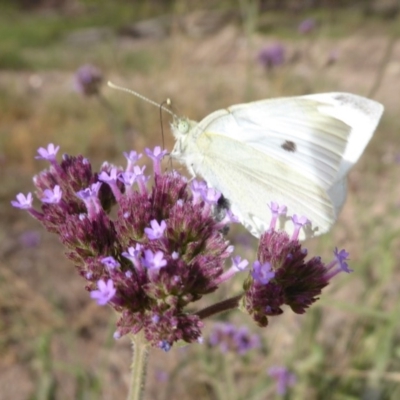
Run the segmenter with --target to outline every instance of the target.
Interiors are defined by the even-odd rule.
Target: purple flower
[[[221,196],[221,193],[216,190],[213,188],[207,188],[207,189],[202,191],[201,194],[204,201],[209,204],[216,204]]]
[[[140,193],[144,194],[147,190],[146,187],[146,183],[149,179],[149,177],[146,177],[144,174],[145,166],[142,167],[136,166],[133,167],[133,172],[135,175],[136,180],[138,183]]]
[[[280,43],[276,43],[263,47],[259,52],[257,58],[260,65],[267,69],[271,69],[271,68],[279,66],[283,64],[285,60],[285,47]]]
[[[230,279],[236,274],[245,270],[247,267],[249,263],[246,259],[242,260],[240,256],[237,256],[232,259],[232,266],[225,272],[220,276],[217,282],[220,284]],[[232,252],[228,248],[227,251]]]
[[[125,188],[131,188],[135,182],[136,180],[136,175],[132,172],[124,172],[120,174],[118,179],[124,184]]]
[[[101,259],[101,263],[107,267],[109,271],[114,270],[120,267],[120,263],[113,257],[112,256],[108,256]]]
[[[149,239],[152,240],[160,239],[162,237],[167,226],[165,221],[161,221],[160,225],[157,220],[153,220],[151,221],[150,222],[151,228],[145,228],[144,230]]]
[[[159,348],[166,352],[168,352],[171,348],[171,344],[164,340],[159,342]]]
[[[144,251],[145,257],[143,258],[143,262],[144,266],[150,270],[157,270],[167,265],[167,261],[164,259],[164,255],[162,251],[158,251],[154,253],[150,250],[146,250]]]
[[[244,284],[245,294],[243,301],[244,307],[260,326],[267,326],[269,316],[275,316],[283,313],[282,307],[285,303],[296,313],[302,314],[312,304],[316,301],[323,288],[329,284],[330,279],[343,270],[348,270],[347,262],[348,252],[335,250],[335,259],[329,264],[325,265],[319,257],[313,257],[306,262],[307,250],[303,248],[297,238],[298,234],[297,230],[308,220],[303,217],[299,218],[294,216],[292,220],[295,225],[295,232],[291,237],[284,231],[277,231],[272,227],[260,237],[257,260],[254,264],[252,274],[252,279],[248,279]]]
[[[98,305],[102,306],[106,304],[110,301],[112,300],[116,293],[116,289],[112,280],[110,278],[106,283],[104,280],[100,280],[97,282],[98,290],[93,290],[90,294],[91,298],[97,300]]]
[[[99,191],[102,184],[101,182],[96,182],[88,188],[76,192],[77,197],[81,199],[85,204],[87,212],[90,218],[94,218],[97,213],[101,212],[101,205],[98,196]]]
[[[96,67],[92,65],[87,64],[82,66],[76,71],[75,78],[74,86],[77,91],[86,96],[90,96],[99,94],[101,84],[103,79],[101,71]]]
[[[285,216],[287,212],[287,207],[283,205],[281,206],[280,206],[275,202],[271,202],[271,204],[269,205],[272,215],[270,226],[270,228],[275,228],[279,216]]]
[[[127,160],[128,162],[127,169],[126,167],[126,172],[133,172],[133,168],[136,163],[142,156],[142,154],[139,154],[135,151],[130,151],[129,153],[125,152],[123,152],[123,154]]]
[[[209,337],[208,344],[213,347],[219,346],[221,352],[225,353],[229,351],[242,355],[255,348],[260,348],[260,340],[259,335],[251,334],[246,326],[239,327],[227,322],[225,323],[215,323]]]
[[[125,155],[129,165],[124,173],[109,164],[103,164],[99,171],[93,171],[90,162],[84,157],[63,155],[61,163],[52,162],[48,168],[35,176],[34,183],[37,196],[52,202],[52,206],[42,205],[41,212],[32,209],[32,195],[19,194],[12,205],[25,209],[49,231],[57,234],[65,247],[67,256],[73,261],[91,294],[99,303],[111,305],[119,315],[115,337],[142,332],[150,345],[168,350],[178,341],[193,343],[201,342],[204,318],[220,312],[239,307],[246,310],[260,326],[266,326],[269,318],[283,313],[283,305],[288,305],[295,313],[303,313],[318,297],[331,278],[341,271],[350,271],[347,264],[348,252],[335,249],[333,261],[326,266],[318,256],[306,261],[307,251],[302,248],[296,236],[306,220],[294,216],[295,233],[290,237],[284,232],[277,230],[274,222],[260,240],[256,261],[250,271],[245,269],[249,263],[238,256],[233,258],[232,265],[225,270],[224,263],[231,255],[234,248],[225,237],[229,215],[229,202],[203,182],[190,182],[176,172],[162,172],[161,168],[152,174],[151,184],[146,184],[150,177],[144,175],[144,168],[134,164],[140,157],[133,151]],[[217,290],[220,284],[240,273],[247,276],[243,285],[244,292],[202,310],[194,311],[195,302]],[[256,343],[244,328],[225,331],[225,347],[240,353],[244,352]],[[272,203],[272,219],[282,218],[284,208]],[[41,152],[41,157],[55,160],[55,145]],[[159,148],[149,154],[158,164],[164,152]]]
[[[276,391],[279,396],[284,396],[286,393],[289,387],[296,385],[296,378],[295,374],[290,372],[286,367],[282,366],[275,366],[268,369],[268,375],[272,377],[276,382]]]
[[[302,34],[307,34],[312,32],[316,27],[316,22],[314,19],[310,18],[305,20],[304,20],[299,24],[298,28],[298,32]]]
[[[300,231],[305,225],[310,224],[310,221],[304,216],[298,217],[300,216],[294,215],[292,217],[292,221],[295,227],[292,237],[293,240],[297,240],[297,239],[299,236]]]
[[[140,268],[140,257],[143,247],[142,245],[138,244],[135,245],[137,246],[133,247],[132,246],[128,248],[128,252],[122,252],[122,256],[126,258],[131,261],[133,265],[137,268]]]
[[[194,180],[191,183],[191,188],[193,196],[193,200],[195,204],[196,203],[201,200],[204,196],[204,192],[207,191],[207,186],[205,183],[205,182]]]
[[[39,154],[39,155],[34,158],[38,159],[42,159],[50,161],[55,161],[56,157],[56,155],[60,147],[59,146],[55,147],[54,144],[50,143],[47,147],[47,149],[42,147],[41,147],[37,150]]]
[[[98,183],[93,184],[88,188],[81,190],[76,193],[78,197],[85,201],[90,199],[97,198],[99,190],[101,186],[101,182],[96,182]]]
[[[166,150],[161,150],[161,146],[156,146],[153,151],[147,148],[145,150],[146,154],[153,160],[153,165],[154,173],[158,176],[161,172],[161,162],[163,158],[167,152]]]
[[[43,196],[40,200],[44,203],[54,204],[58,204],[60,201],[62,197],[62,192],[59,185],[55,185],[53,189],[45,189],[43,192]]]
[[[353,270],[349,268],[349,267],[346,261],[348,260],[349,253],[347,252],[343,249],[340,251],[336,248],[335,247],[334,254],[335,258],[334,259],[331,263],[327,264],[326,269],[326,273],[325,275],[327,279],[331,279],[339,273],[342,272],[350,273],[354,271]]]
[[[118,170],[116,167],[112,167],[109,172],[103,171],[98,175],[98,179],[103,182],[108,183],[116,183],[118,179]]]
[[[110,187],[113,193],[113,194],[117,200],[121,197],[121,192],[118,187],[117,182],[119,179],[120,172],[116,167],[112,167],[108,172],[104,170],[98,175],[98,179],[103,182],[107,183]]]
[[[271,280],[275,277],[275,272],[272,271],[271,263],[267,262],[263,264],[262,265],[259,261],[255,261],[253,264],[253,268],[252,275],[253,279],[263,285],[266,285]]]
[[[233,267],[240,271],[242,271],[247,268],[247,267],[249,263],[248,261],[244,259],[242,260],[240,256],[236,256],[232,259],[233,263]]]
[[[20,193],[16,196],[17,200],[16,202],[15,200],[11,201],[12,206],[17,208],[24,209],[31,209],[33,200],[32,193],[28,193],[28,195],[26,196],[22,193]]]

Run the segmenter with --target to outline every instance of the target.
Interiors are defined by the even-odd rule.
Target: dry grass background
[[[79,96],[72,88],[73,72],[83,63],[93,63],[102,69],[106,79],[133,89],[159,102],[171,97],[176,113],[198,120],[214,110],[233,104],[270,97],[339,90],[371,96],[385,105],[386,112],[376,134],[364,155],[349,177],[349,198],[336,226],[332,232],[307,244],[310,251],[329,259],[335,245],[350,250],[354,274],[337,278],[325,291],[320,301],[303,317],[287,311],[263,330],[256,328],[249,319],[238,313],[222,317],[246,325],[263,337],[263,349],[243,357],[219,354],[217,350],[195,345],[165,353],[155,349],[151,352],[146,399],[275,399],[273,383],[265,372],[270,365],[285,364],[297,373],[298,380],[288,399],[400,399],[399,292],[400,222],[399,139],[400,65],[399,20],[366,19],[355,10],[339,11],[333,16],[323,11],[311,15],[319,21],[319,28],[311,36],[299,36],[296,24],[308,15],[266,12],[251,16],[251,2],[242,2],[242,15],[234,10],[221,20],[219,12],[210,9],[205,13],[184,7],[185,1],[175,1],[174,18],[161,35],[133,38],[115,34],[116,20],[89,31],[86,25],[99,25],[91,9],[81,8],[72,27],[67,26],[71,16],[38,13],[26,15],[11,9],[0,18],[0,49],[6,57],[0,63],[0,163],[2,182],[0,192],[0,399],[120,399],[126,396],[131,355],[128,340],[112,340],[115,318],[109,309],[96,306],[83,289],[84,284],[64,257],[62,246],[25,213],[11,208],[10,203],[17,193],[32,191],[31,177],[45,165],[33,159],[37,148],[51,142],[59,144],[63,153],[85,154],[97,168],[103,160],[123,164],[122,150],[141,150],[161,143],[159,114],[157,109],[133,97],[104,87],[101,93],[112,108],[110,113],[97,99]],[[277,41],[284,43],[287,53],[285,65],[268,72],[255,62],[258,51],[264,46]],[[244,257],[254,258],[254,249],[240,243],[234,231],[231,237]],[[28,231],[40,236],[40,245],[25,246],[22,235]],[[166,147],[171,150],[173,143],[166,118],[164,124]],[[338,51],[338,59],[333,65],[325,66],[331,50]],[[148,22],[152,32],[164,24],[163,20],[155,19]],[[218,298],[241,287],[236,280],[233,286],[224,288]],[[136,20],[152,17],[151,8],[135,15]],[[121,26],[128,6],[114,5],[124,10],[118,15]],[[33,33],[53,31],[58,26],[55,38]],[[160,378],[161,373],[169,374],[166,381]]]

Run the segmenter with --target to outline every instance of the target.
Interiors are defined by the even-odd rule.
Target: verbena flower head
[[[97,67],[87,64],[82,66],[76,71],[75,78],[74,86],[77,91],[86,96],[98,95],[101,85],[103,78],[101,71]]]
[[[209,337],[208,344],[213,347],[218,347],[223,353],[230,352],[234,352],[242,355],[255,348],[259,348],[261,344],[259,335],[251,334],[247,327],[243,326],[239,327],[227,322],[223,323],[215,323]]]
[[[269,69],[282,65],[285,61],[285,47],[280,43],[275,43],[270,45],[263,47],[259,52],[257,57],[258,61],[264,68]]]
[[[177,341],[195,342],[201,338],[202,322],[199,317],[186,311],[187,306],[217,289],[225,260],[230,256],[232,250],[222,233],[221,223],[213,217],[216,196],[214,192],[204,199],[194,197],[186,179],[175,172],[162,174],[158,166],[164,153],[157,147],[153,153],[148,149],[147,154],[157,165],[152,187],[147,184],[148,178],[144,173],[144,168],[131,165],[141,157],[133,153],[127,153],[128,167],[137,178],[128,187],[118,178],[127,171],[104,163],[100,172],[93,172],[90,164],[86,158],[64,155],[61,164],[52,157],[49,168],[35,177],[36,195],[42,201],[41,212],[32,209],[32,195],[25,196],[20,193],[12,204],[16,207],[26,209],[50,231],[56,233],[67,249],[67,256],[73,261],[81,276],[87,281],[86,288],[100,305],[108,304],[120,313],[116,337],[143,330],[148,342],[167,351]],[[113,206],[117,206],[117,217],[112,219],[109,212]]]
[[[298,233],[302,226],[310,222],[304,217],[293,216],[292,220],[296,228],[290,238],[286,232],[275,230],[274,225],[261,236],[256,260],[253,265],[249,278],[244,283],[245,294],[242,300],[242,305],[260,326],[266,326],[268,322],[268,317],[283,314],[282,306],[286,304],[296,313],[302,314],[313,303],[317,300],[323,288],[328,285],[330,280],[341,271],[351,272],[347,265],[348,253],[344,250],[335,249],[333,262],[324,265],[320,257],[313,257],[306,261],[308,253],[301,245],[298,239]],[[271,204],[272,220],[276,222],[277,207]]]
[[[335,249],[333,261],[325,265],[318,256],[307,259],[307,253],[298,240],[300,230],[311,224],[305,216],[291,216],[294,229],[290,238],[287,232],[276,230],[280,217],[287,219],[285,206],[272,203],[270,207],[272,215],[269,229],[261,236],[256,260],[252,262],[232,255],[234,248],[224,239],[228,224],[236,220],[229,209],[229,201],[205,183],[195,180],[190,182],[174,171],[162,173],[161,161],[165,153],[158,146],[152,151],[147,149],[146,154],[153,161],[154,171],[151,177],[146,174],[145,166],[135,165],[142,157],[135,152],[124,153],[128,165],[124,168],[104,163],[98,172],[94,172],[89,161],[81,156],[75,157],[64,155],[60,164],[56,158],[58,148],[52,144],[39,150],[39,158],[49,162],[49,167],[33,178],[37,196],[41,203],[41,210],[34,209],[32,194],[18,194],[12,204],[15,208],[24,209],[43,224],[47,230],[57,234],[66,248],[66,254],[86,281],[86,288],[99,305],[110,305],[120,314],[114,338],[143,331],[148,343],[167,351],[178,341],[202,342],[203,318],[239,307],[249,313],[259,326],[267,326],[269,317],[281,314],[285,304],[297,313],[304,313],[334,276],[341,272],[351,272],[347,263],[349,254],[344,250]],[[212,292],[234,276],[244,276],[244,292],[194,313],[187,310],[193,309],[193,303]],[[214,342],[240,353],[255,345],[256,341],[244,328],[237,329],[225,324],[214,336]],[[228,269],[222,268],[229,257]]]

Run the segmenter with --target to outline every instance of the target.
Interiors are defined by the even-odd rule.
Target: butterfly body
[[[326,93],[313,95],[265,100],[232,106],[212,113],[198,123],[185,119],[176,119],[172,125],[172,130],[177,142],[170,156],[185,164],[192,175],[200,175],[213,187],[220,191],[229,201],[233,212],[250,232],[258,237],[268,228],[271,214],[268,206],[272,201],[287,206],[289,215],[305,215],[315,227],[314,234],[321,234],[328,231],[336,219],[346,197],[346,176],[352,165],[358,160],[373,134],[383,111],[382,105],[366,98],[346,93]],[[280,218],[280,228],[292,233],[293,226],[286,218]],[[312,232],[303,230],[300,238],[310,236]]]

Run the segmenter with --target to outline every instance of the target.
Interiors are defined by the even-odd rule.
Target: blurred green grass
[[[41,229],[23,213],[10,209],[9,202],[18,192],[31,190],[30,179],[43,166],[33,159],[37,148],[51,142],[60,144],[62,152],[85,155],[98,167],[104,159],[123,164],[121,150],[141,150],[161,143],[159,111],[133,97],[103,87],[102,94],[111,107],[111,113],[99,99],[79,96],[72,88],[74,70],[83,63],[91,62],[102,68],[106,78],[134,89],[159,102],[171,96],[176,112],[198,120],[214,110],[235,103],[267,97],[333,90],[368,92],[376,78],[382,53],[362,50],[366,40],[383,38],[374,48],[382,49],[389,35],[398,34],[398,20],[390,22],[338,10],[334,13],[318,11],[307,14],[320,20],[321,28],[310,37],[300,37],[295,28],[304,15],[267,13],[257,16],[261,29],[249,33],[250,53],[240,44],[243,40],[242,24],[236,21],[212,35],[194,38],[178,30],[162,40],[138,40],[122,38],[116,35],[87,44],[65,41],[66,36],[82,29],[107,26],[114,32],[122,25],[168,12],[184,15],[191,10],[185,2],[173,2],[154,11],[148,1],[131,4],[100,2],[73,17],[60,14],[22,13],[13,7],[0,15],[0,162],[4,171],[0,197],[1,233],[0,318],[0,371],[4,372],[0,387],[0,399],[10,398],[4,380],[8,379],[14,387],[20,381],[17,398],[48,399],[57,398],[124,398],[126,390],[130,352],[128,343],[113,343],[113,317],[109,310],[93,306],[69,263],[61,257],[62,247],[53,237],[45,233],[40,248],[27,249],[18,244],[18,236],[27,229]],[[274,398],[272,382],[266,376],[266,369],[273,364],[286,364],[296,371],[299,380],[289,399],[357,399],[361,398],[400,399],[399,295],[400,217],[399,165],[396,159],[400,153],[399,124],[396,113],[399,85],[395,75],[387,75],[376,94],[388,109],[375,137],[349,178],[349,199],[333,233],[310,242],[309,251],[329,260],[334,246],[344,247],[351,252],[353,275],[337,278],[305,316],[294,316],[287,310],[264,330],[253,329],[263,336],[263,350],[246,358],[224,356],[201,345],[163,354],[153,351],[148,386],[148,399],[179,398],[224,399],[225,382],[234,381],[237,398]],[[306,57],[287,63],[283,68],[267,73],[254,63],[256,52],[264,43],[279,40],[288,47],[291,54],[308,52]],[[342,53],[334,67],[326,68],[319,57],[335,46],[341,46]],[[170,373],[168,383],[157,382],[155,371],[160,365]],[[164,124],[167,148],[171,150],[172,140],[166,118]],[[250,319],[233,314],[232,319],[253,327]],[[239,245],[245,255],[251,259],[254,251]],[[239,280],[230,289],[224,288],[224,294],[233,289],[240,290]],[[398,65],[392,56],[389,72]],[[367,63],[370,69],[357,70]]]

